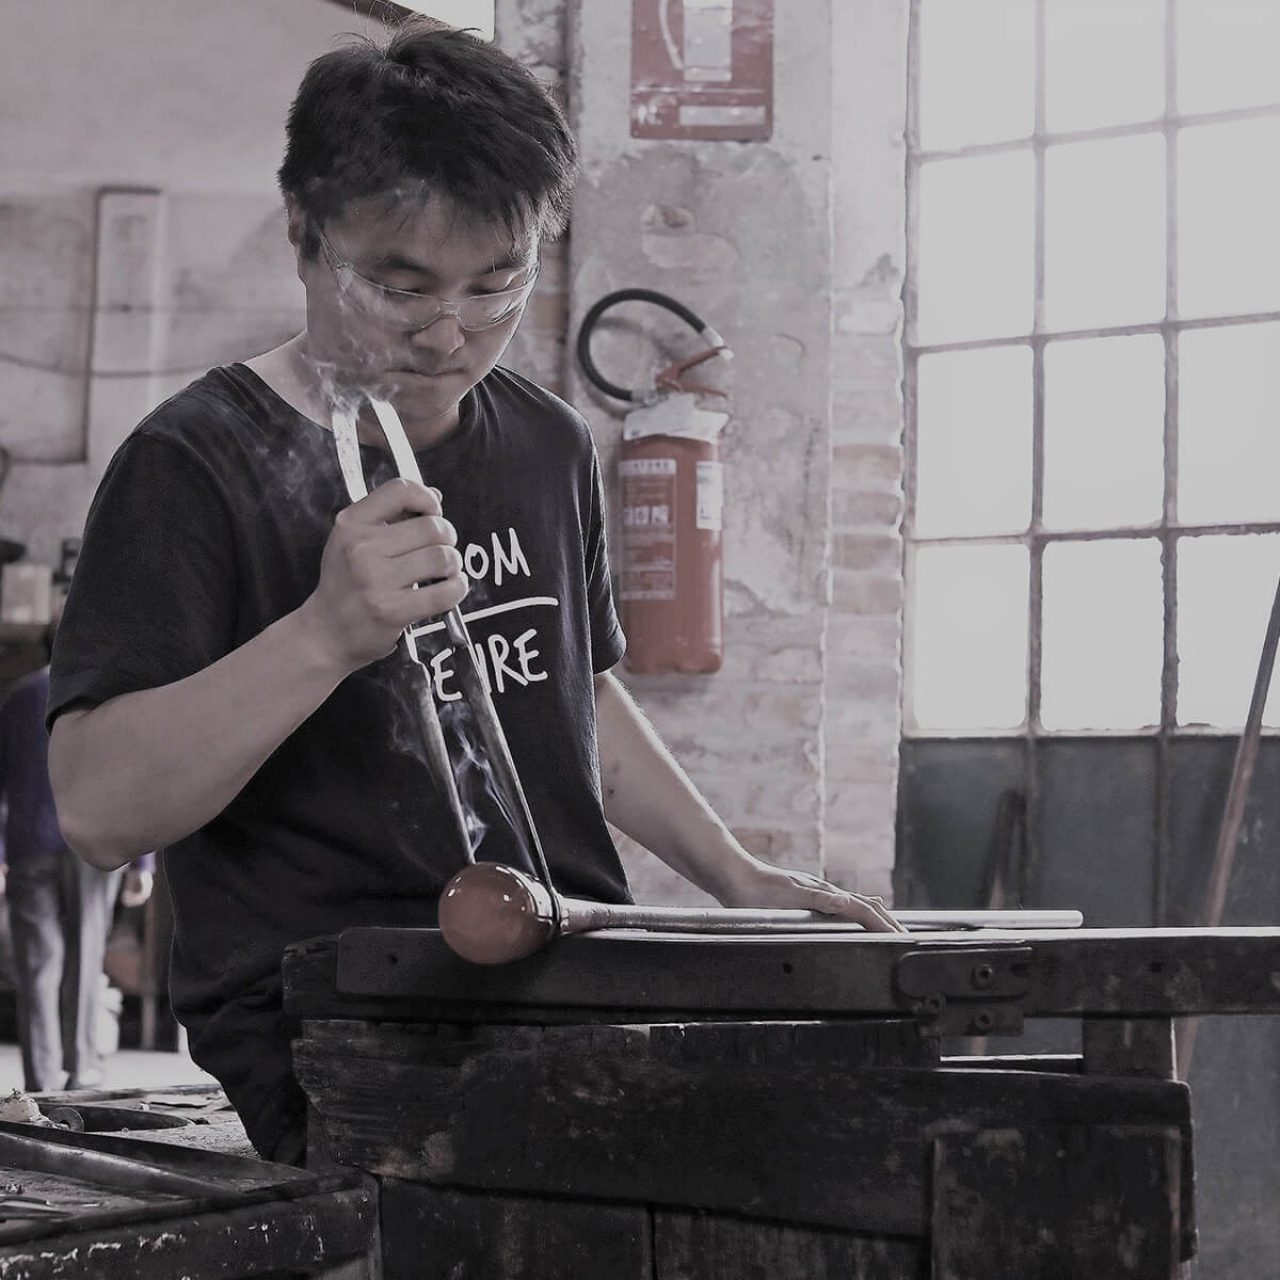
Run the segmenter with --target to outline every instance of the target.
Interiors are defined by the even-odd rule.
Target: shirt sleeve
[[[12,728],[14,691],[11,687],[0,699],[0,807],[6,803],[9,784],[9,761],[10,757],[9,740],[12,734]]]
[[[235,623],[235,546],[229,514],[213,478],[202,462],[183,445],[136,431],[123,445],[108,468],[90,510],[81,551],[54,646],[47,717],[49,727],[68,707],[96,705],[118,695],[172,683],[205,668],[231,650]]]
[[[12,699],[12,690],[0,700],[0,865],[7,865],[7,848],[6,837],[9,780],[9,771],[8,764],[10,757],[8,742],[11,735]]]
[[[598,456],[592,449],[587,519],[584,523],[584,555],[587,577],[588,604],[591,635],[591,658],[593,672],[598,674],[612,668],[621,660],[626,648],[626,641],[615,609],[608,556],[603,486]]]

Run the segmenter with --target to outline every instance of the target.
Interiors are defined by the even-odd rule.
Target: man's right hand
[[[300,611],[308,620],[308,632],[341,669],[351,672],[390,653],[404,628],[448,611],[466,596],[468,588],[453,526],[442,516],[439,492],[402,479],[393,479],[339,513],[322,556],[319,583]]]

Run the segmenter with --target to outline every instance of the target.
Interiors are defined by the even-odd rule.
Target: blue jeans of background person
[[[26,1090],[44,1091],[100,1085],[103,1077],[103,1055],[99,1047],[105,948],[123,871],[97,871],[66,850],[54,853],[28,854],[13,860],[8,869],[6,886],[17,984],[17,1013]]]

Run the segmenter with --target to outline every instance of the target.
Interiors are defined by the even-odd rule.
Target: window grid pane
[[[919,360],[916,385],[915,534],[926,537],[1026,531],[1031,517],[1031,451],[1032,365],[1030,348],[1018,346],[928,355]]]
[[[1028,560],[1025,548],[1018,546],[949,546],[919,548],[915,558],[915,590],[911,644],[915,676],[913,706],[915,723],[935,730],[1018,729],[1026,722],[1026,694],[1028,593]]]
[[[1276,421],[1280,404],[1280,323],[1211,328],[1180,335],[1179,356],[1178,511],[1180,522],[1195,524],[1280,520],[1280,422]]]
[[[926,149],[941,149],[1029,136],[1034,125],[1034,49],[1035,29],[1034,6],[1023,0],[967,0],[961,3],[928,4],[921,9],[916,33],[919,51],[919,115],[921,142]],[[980,76],[983,92],[973,92]]]
[[[1104,4],[1081,4],[1079,0],[1046,0],[1046,124],[1051,132],[1072,131],[1159,118],[1165,105],[1164,29],[1166,0],[1109,0]]]
[[[1160,524],[1163,510],[1163,444],[1165,409],[1165,350],[1159,334],[1049,342],[1044,353],[1045,398],[1043,520],[1048,529],[1098,529]]]
[[[1176,493],[1179,453],[1190,457],[1198,441],[1179,447],[1180,392],[1177,355],[1179,341],[1210,328],[1233,326],[1249,321],[1280,321],[1280,271],[1255,273],[1248,283],[1256,310],[1247,314],[1236,313],[1222,300],[1211,306],[1210,287],[1223,288],[1224,282],[1215,264],[1191,259],[1198,227],[1211,228],[1213,214],[1200,211],[1200,224],[1190,224],[1187,236],[1178,228],[1179,210],[1175,205],[1175,186],[1185,192],[1191,181],[1178,162],[1189,156],[1193,170],[1202,155],[1211,156],[1213,131],[1235,124],[1238,138],[1280,135],[1280,91],[1272,94],[1274,114],[1257,121],[1248,119],[1248,113],[1183,123],[1177,111],[1233,109],[1251,104],[1232,102],[1211,106],[1206,98],[1195,99],[1188,94],[1186,48],[1172,49],[1172,31],[1146,11],[1146,0],[1120,0],[1107,11],[1108,21],[1122,20],[1154,29],[1158,25],[1166,45],[1160,61],[1171,68],[1177,61],[1181,100],[1175,107],[1171,81],[1165,85],[1164,119],[1153,122],[1162,153],[1160,167],[1167,154],[1169,171],[1160,184],[1164,186],[1163,218],[1158,211],[1149,215],[1156,220],[1149,239],[1162,246],[1160,254],[1165,259],[1163,289],[1169,300],[1169,313],[1140,324],[1113,324],[1104,316],[1089,327],[1088,315],[1078,313],[1045,314],[1044,284],[1045,274],[1045,201],[1038,195],[1034,205],[1031,232],[1013,235],[1013,244],[1025,244],[1029,238],[1034,247],[1031,299],[1025,307],[1002,297],[1003,316],[1029,312],[1036,317],[1035,323],[1021,332],[1023,341],[1029,341],[1033,354],[1032,414],[1030,422],[1032,441],[1032,523],[1024,535],[1013,540],[1023,542],[1029,553],[1028,627],[1026,631],[1031,685],[1027,692],[1031,716],[1023,731],[1033,737],[1041,732],[1072,731],[1055,727],[1052,697],[1049,709],[1050,724],[1044,728],[1039,724],[1041,648],[1042,642],[1039,609],[1042,585],[1039,575],[1043,558],[1049,566],[1049,590],[1053,589],[1056,544],[1124,533],[1138,525],[1154,529],[1150,549],[1164,548],[1164,648],[1166,668],[1158,733],[1164,734],[1174,729],[1177,670],[1174,655],[1177,628],[1173,605],[1178,548],[1203,539],[1181,536],[1197,510],[1208,509],[1189,500],[1186,512],[1178,512]],[[1154,519],[1148,514],[1119,514],[1127,486],[1117,484],[1110,494],[1114,510],[1104,519],[1081,512],[1080,507],[1106,508],[1106,494],[1082,504],[1078,497],[1074,513],[1065,476],[1061,434],[1063,406],[1058,405],[1045,387],[1054,377],[1054,345],[1064,350],[1078,344],[1083,347],[1095,332],[1099,341],[1132,342],[1135,353],[1144,339],[1129,335],[1150,334],[1151,350],[1161,346],[1170,352],[1164,378],[1169,400],[1164,413],[1162,449],[1157,447],[1154,418],[1159,393],[1152,387],[1150,378],[1134,373],[1134,385],[1142,384],[1143,390],[1126,392],[1126,400],[1145,425],[1138,429],[1142,443],[1133,446],[1142,457],[1163,453],[1163,461],[1149,487],[1154,492],[1141,495],[1138,510],[1150,514],[1156,496],[1163,490],[1163,513],[1157,505]],[[956,7],[947,0],[913,0],[912,14],[911,103],[908,113],[908,205],[909,211],[905,337],[907,394],[908,488],[907,535],[917,554],[907,558],[909,577],[918,577],[912,565],[925,550],[962,549],[966,542],[992,544],[993,538],[977,533],[939,527],[917,500],[929,498],[930,484],[926,481],[921,492],[917,468],[929,452],[920,453],[919,387],[920,365],[926,364],[925,383],[929,381],[926,362],[941,348],[956,357],[988,345],[975,333],[963,334],[936,320],[955,317],[961,304],[956,295],[940,299],[930,294],[946,276],[949,267],[935,257],[935,270],[921,279],[919,236],[923,175],[935,162],[919,158],[922,150],[945,147],[961,148],[983,140],[975,136],[943,138],[935,127],[931,134],[916,127],[924,118],[920,111],[920,80],[928,64],[920,56],[920,13]],[[962,151],[955,164],[981,159],[1013,158],[1020,154],[1036,165],[1038,183],[1044,170],[1037,158],[1047,152],[1066,150],[1048,143],[1047,131],[1094,127],[1080,116],[1073,120],[1060,95],[1048,110],[1044,82],[1035,85],[1037,126],[1032,137],[1019,140],[1017,130],[997,130],[1006,140],[995,153],[968,155]],[[1260,511],[1254,524],[1239,523],[1252,517],[1245,511],[1224,512],[1216,523],[1224,527],[1219,531],[1246,530],[1257,533],[1280,530],[1280,511],[1273,518]],[[1046,38],[1052,39],[1054,24],[1063,22],[1062,13],[1054,13],[1066,0],[1032,0],[1025,8],[1036,12],[1040,26],[1036,38],[1041,48]],[[1153,124],[1131,123],[1145,113],[1133,105],[1095,123],[1101,128],[1126,123],[1139,135]],[[1150,60],[1140,84],[1129,84],[1135,102],[1154,102],[1155,62]],[[1046,49],[1041,65],[1051,76],[1073,57],[1085,56],[1078,47],[1073,55],[1070,50]],[[1189,30],[1184,11],[1200,7],[1200,21],[1211,6],[1208,0],[1170,0],[1178,5],[1178,26],[1184,34]],[[1070,320],[1077,321],[1076,342],[1054,344],[1059,331],[1050,326]],[[988,319],[988,331],[1004,345],[1020,336],[1016,330],[997,333]],[[1180,268],[1188,280],[1178,312],[1171,310],[1180,288],[1177,273]],[[1077,386],[1066,416],[1079,412],[1084,389]],[[1183,140],[1197,132],[1207,139],[1199,150]],[[1179,242],[1179,264],[1169,261],[1169,246]],[[1264,284],[1276,286],[1276,297],[1269,288],[1259,294],[1258,275],[1266,277]],[[926,727],[908,720],[908,731],[924,732]],[[909,680],[915,682],[914,662],[909,652]],[[1188,389],[1188,404],[1197,403],[1193,384]],[[946,241],[946,230],[935,232],[934,241]],[[1233,282],[1237,297],[1243,296],[1238,278]],[[915,582],[907,582],[913,601],[916,597]],[[1050,641],[1048,657],[1052,668],[1054,647]],[[1059,475],[1054,474],[1055,447],[1057,451]],[[1164,9],[1163,0],[1150,0],[1155,7]],[[1067,21],[1080,22],[1079,9]],[[1217,228],[1219,240],[1231,232]],[[1207,527],[1195,532],[1214,533],[1215,529]],[[1274,474],[1268,463],[1262,474]],[[1174,233],[1166,243],[1165,228]],[[927,322],[922,327],[917,323],[923,314]],[[1125,464],[1137,469],[1141,464],[1135,461]],[[1261,631],[1252,643],[1261,645]],[[1047,608],[1052,612],[1055,603],[1048,599]],[[930,545],[928,538],[946,540]],[[923,514],[923,522],[917,526],[916,517]],[[1195,494],[1194,481],[1188,497]],[[1243,154],[1244,143],[1235,150]],[[1017,78],[1010,72],[1009,84]],[[1082,470],[1077,456],[1076,471]],[[1045,523],[1039,518],[1043,507]],[[1161,659],[1157,645],[1156,663]],[[1144,306],[1155,307],[1150,299]],[[1089,141],[1087,133],[1079,141]],[[1008,536],[997,540],[1008,543]]]
[[[1100,324],[1157,320],[1164,315],[1167,271],[1164,237],[1165,181],[1165,144],[1161,135],[1149,134],[1048,146],[1046,153],[1045,327],[1056,330],[1081,330]]]
[[[1280,575],[1280,534],[1189,537],[1178,540],[1179,657],[1180,673],[1178,724],[1185,726],[1211,726],[1238,730],[1245,722],[1271,608]],[[1269,727],[1280,727],[1280,681],[1272,680],[1262,723]]]
[[[921,341],[938,342],[1006,336],[1026,332],[1032,317],[1034,170],[1030,152],[1003,154],[926,162],[918,175],[919,205],[916,255],[920,297],[915,318],[915,332]]]
[[[1045,547],[1040,719],[1045,730],[1103,731],[1155,727],[1160,721],[1163,606],[1159,542],[1155,537],[1123,541],[1108,540],[1055,544]]]

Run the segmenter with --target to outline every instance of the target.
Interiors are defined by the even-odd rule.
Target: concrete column
[[[722,332],[735,351],[731,374],[734,416],[725,436],[726,664],[718,676],[633,679],[635,693],[690,774],[743,842],[764,857],[812,870],[821,868],[824,825],[823,738],[823,636],[830,589],[829,509],[832,268],[830,170],[832,113],[831,0],[789,0],[775,19],[775,133],[766,143],[633,140],[629,133],[630,5],[570,0],[569,102],[583,157],[570,252],[570,338],[585,310],[604,293],[625,286],[649,286],[677,297]],[[595,355],[617,380],[630,384],[700,342],[678,322],[639,307],[598,342]],[[568,382],[574,401],[589,415],[611,483],[621,419],[590,393],[575,369]],[[639,897],[692,900],[692,892],[654,863],[638,858],[631,864]]]
[[[908,0],[844,0],[833,6],[833,209],[834,215],[831,524],[833,601],[828,621],[825,687],[826,865],[830,876],[857,890],[890,896],[893,863],[901,696],[903,411],[901,391],[901,293],[905,269],[905,130]]]

